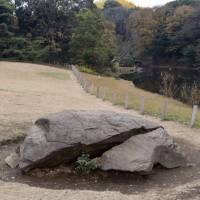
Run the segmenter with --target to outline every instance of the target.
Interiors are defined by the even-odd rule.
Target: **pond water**
[[[121,75],[120,77],[124,79],[129,80],[133,82],[135,86],[146,90],[152,92],[162,94],[163,84],[163,74],[167,74],[171,76],[174,80],[173,82],[173,86],[177,88],[176,90],[176,94],[174,94],[174,98],[178,99],[182,101],[186,101],[185,99],[181,99],[181,88],[186,85],[188,89],[189,88],[191,88],[194,84],[200,88],[200,71],[196,70],[182,69],[162,68],[158,68],[154,67],[156,68],[141,68],[134,73],[126,75]],[[191,90],[189,89],[188,94],[189,96],[190,94]]]

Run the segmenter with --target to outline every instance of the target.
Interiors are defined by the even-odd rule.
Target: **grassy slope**
[[[44,77],[51,78],[59,79],[60,80],[66,80],[70,79],[69,75],[66,73],[61,72],[63,73],[60,72],[48,72],[50,71],[47,72],[43,71],[45,72],[41,72],[38,74]]]
[[[0,145],[6,143],[10,141],[17,141],[23,137],[32,124],[34,120],[41,116],[46,115],[50,113],[63,111],[68,105],[65,99],[69,99],[69,89],[67,89],[68,85],[71,83],[70,78],[70,74],[64,69],[33,64],[28,63],[10,62],[0,62]]]
[[[110,101],[114,100],[113,99],[113,93],[116,92],[117,94],[117,104],[122,105],[123,107],[124,103],[125,95],[128,94],[129,98],[129,109],[133,109],[138,110],[140,109],[140,101],[142,96],[146,97],[145,98],[145,113],[148,114],[156,116],[160,116],[160,115],[162,108],[163,103],[165,99],[168,101],[168,106],[167,115],[165,119],[166,120],[171,120],[178,121],[185,124],[189,124],[191,119],[192,108],[189,106],[173,99],[163,97],[163,96],[145,91],[141,89],[136,88],[132,83],[133,82],[122,80],[117,80],[113,78],[109,77],[103,77],[87,74],[84,73],[84,75],[88,81],[90,81],[96,87],[101,87],[106,89],[106,99]],[[197,120],[195,124],[195,127],[200,128],[200,112],[198,112]]]

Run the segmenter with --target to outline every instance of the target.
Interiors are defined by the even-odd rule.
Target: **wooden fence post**
[[[97,90],[97,88],[98,87],[94,86],[93,90],[94,94],[93,92],[94,96],[97,96],[97,92],[96,94]]]
[[[124,106],[125,104],[125,109],[128,109],[128,103],[129,97],[128,99],[128,94],[125,94],[125,100],[124,104],[125,102]]]
[[[84,79],[82,77],[81,83],[82,89],[84,84]]]
[[[102,94],[103,88],[101,87],[99,87],[99,98],[102,99]]]
[[[194,105],[193,108],[192,114],[190,127],[193,127],[195,123],[198,111],[198,105]]]
[[[96,93],[97,98],[100,98],[100,88],[101,87],[97,86],[97,95]]]
[[[86,94],[87,92],[88,82],[89,81],[85,80],[85,89],[84,87]]]
[[[86,87],[87,83],[85,79],[84,81],[84,83],[83,87],[84,91],[86,91]]]
[[[90,94],[93,94],[94,86],[95,85],[91,84],[90,89]]]
[[[82,79],[82,83],[81,84],[84,89],[84,85],[85,81],[83,77]]]
[[[164,120],[167,113],[168,101],[165,99],[163,103],[161,115],[161,119]]]
[[[81,74],[79,73],[77,77],[79,84],[81,81]]]
[[[85,79],[83,82],[83,88],[86,92],[86,84],[87,84]]]
[[[105,89],[104,86],[101,90],[101,97],[103,101],[105,97]]]
[[[144,110],[145,98],[143,95],[141,98],[141,105],[140,110],[140,114],[144,114]]]
[[[89,93],[89,89],[90,83],[89,81],[86,81],[86,92]]]
[[[83,77],[81,77],[80,84],[83,88],[83,81],[84,83]]]
[[[116,92],[113,92],[112,98],[113,104],[114,105],[118,104],[117,103],[117,96]]]
[[[90,89],[91,91],[91,82],[88,82],[88,89],[87,87],[88,93],[91,93]]]

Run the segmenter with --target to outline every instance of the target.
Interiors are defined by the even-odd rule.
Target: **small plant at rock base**
[[[97,169],[97,166],[95,161],[90,159],[90,155],[88,154],[83,153],[80,157],[79,156],[76,162],[77,165],[75,169],[78,174],[88,174]]]

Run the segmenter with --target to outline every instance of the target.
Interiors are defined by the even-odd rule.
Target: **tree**
[[[12,37],[14,34],[16,22],[16,20],[13,14],[14,10],[14,6],[11,1],[7,0],[0,0],[0,40],[0,57],[3,56],[4,52],[5,49],[9,48],[9,41]]]
[[[134,56],[137,58],[140,58],[147,54],[151,51],[153,44],[154,36],[155,32],[155,28],[154,13],[152,9],[138,9],[130,15],[127,21],[126,26],[126,39],[130,44],[130,51],[134,52]]]
[[[111,1],[106,1],[104,6],[103,13],[106,18],[111,22],[115,24],[116,28],[116,30],[117,34],[123,36],[125,33],[125,20],[127,19],[128,15],[128,10],[121,6],[121,4],[116,1],[110,0]]]
[[[191,6],[183,5],[178,7],[177,7],[173,15],[167,18],[166,21],[165,30],[166,34],[171,42],[170,43],[170,44],[166,50],[172,55],[175,57],[178,57],[180,53],[179,51],[182,46],[180,43],[180,39],[181,38],[177,37],[177,33],[181,30],[187,19],[189,18],[193,11],[193,9]]]
[[[146,65],[151,64],[158,65],[162,64],[166,65],[168,64],[199,68],[200,64],[199,58],[200,56],[200,0],[177,0],[170,2],[163,6],[156,8],[151,8],[147,9],[135,7],[135,5],[125,0],[101,0],[103,3],[102,9],[98,10],[92,0],[6,0],[0,0],[0,58],[7,58],[58,63],[64,63],[70,60],[74,63],[78,63],[87,64],[95,67],[99,70],[111,65],[113,58],[122,66],[133,66],[136,61],[143,61]]]
[[[72,62],[78,64],[89,65],[90,67],[94,67],[98,71],[102,71],[106,68],[111,67],[111,60],[115,57],[117,49],[116,38],[114,28],[110,23],[108,23],[100,12],[96,10],[95,11],[85,10],[77,14],[77,18],[78,26],[73,29],[72,35],[70,43],[70,53]]]
[[[122,39],[125,34],[125,24],[127,19],[129,15],[135,7],[135,5],[124,0],[117,0],[119,1],[112,0],[108,0],[104,2],[103,12],[104,16],[110,21],[115,24],[116,28],[117,35],[118,34]]]
[[[51,56],[53,53],[54,62],[63,62],[67,60],[67,56],[66,53],[68,49],[68,45],[70,37],[71,31],[75,24],[75,14],[81,10],[87,8],[91,9],[96,8],[92,0],[42,0],[38,1],[32,0],[16,0],[16,14],[19,20],[20,31],[18,35],[23,35],[25,36],[30,35],[33,40],[38,37],[43,38],[48,41],[47,44],[49,45],[47,48],[51,49]]]
[[[176,37],[173,39],[175,40],[178,47],[179,47],[180,57],[182,61],[183,62],[187,63],[189,66],[194,67],[199,67],[199,60],[198,58],[200,54],[199,55],[199,50],[200,30],[200,26],[199,22],[200,18],[200,3],[199,6],[195,6],[193,9],[193,11],[190,15],[185,21],[180,30],[176,33]]]

